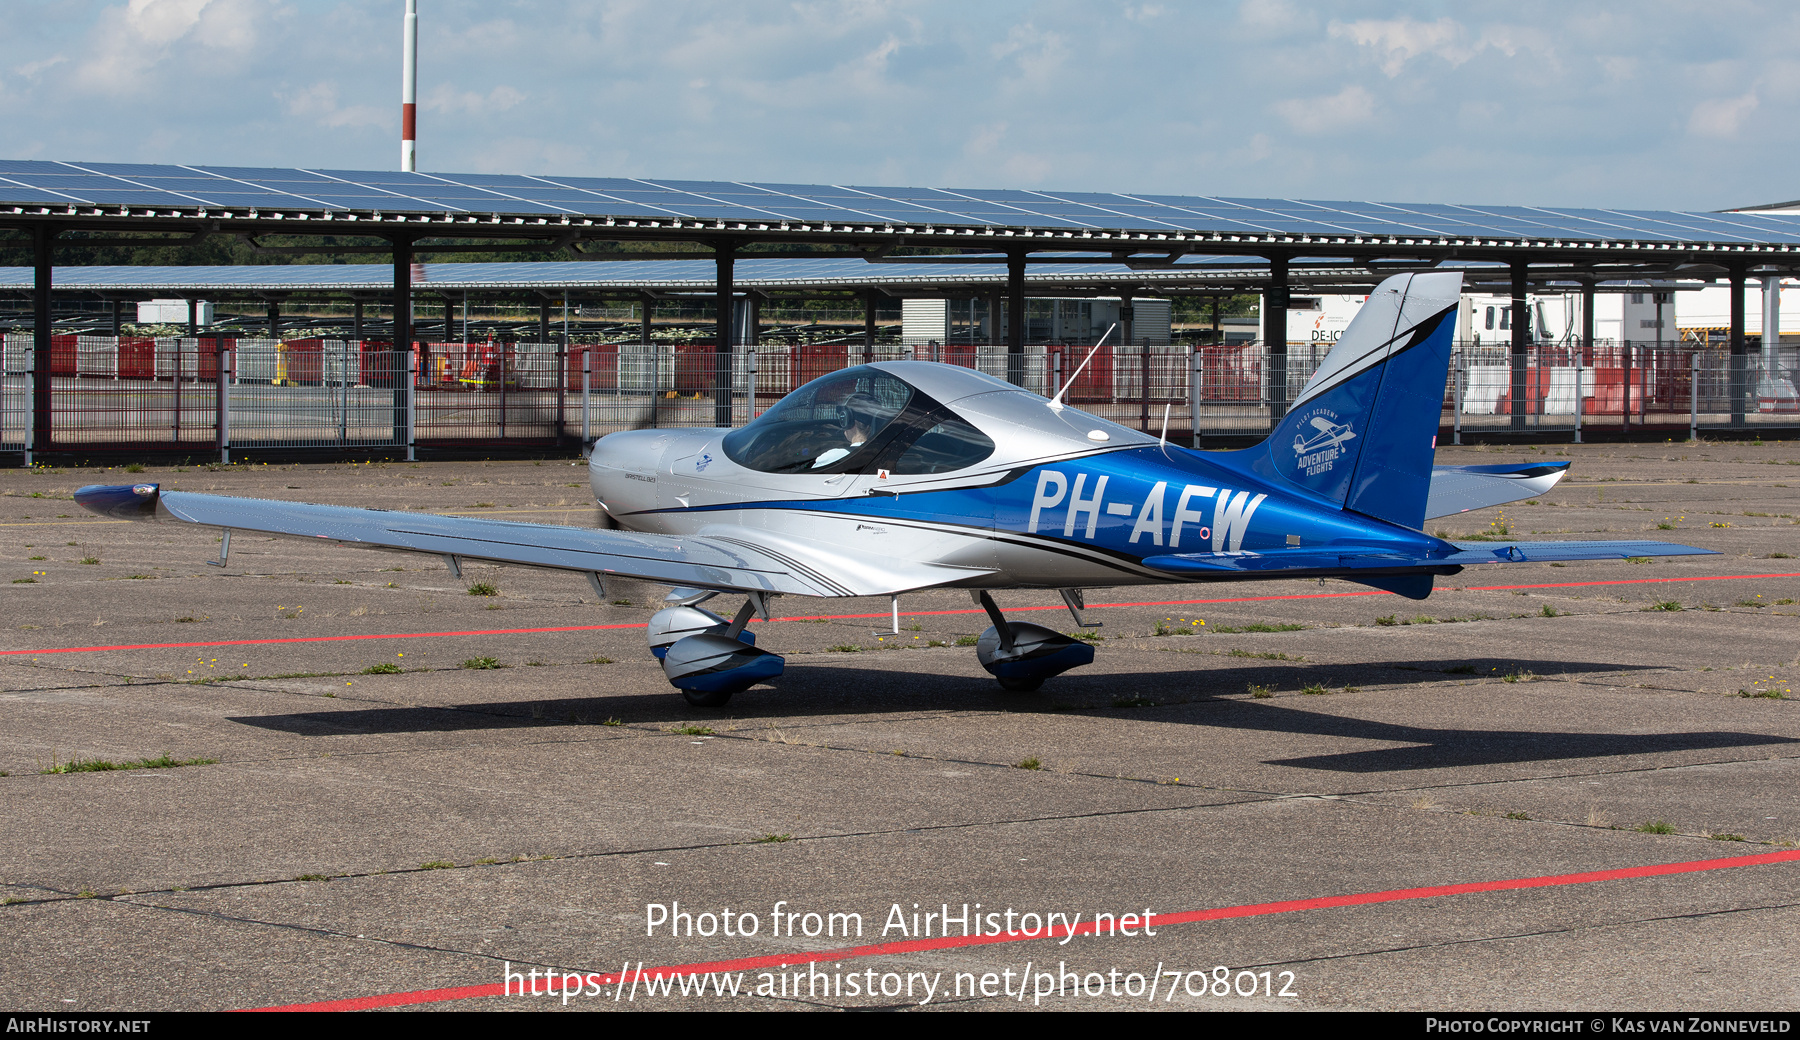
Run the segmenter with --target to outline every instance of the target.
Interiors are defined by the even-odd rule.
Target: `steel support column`
[[[1527,424],[1527,370],[1531,336],[1531,324],[1527,299],[1529,266],[1526,261],[1515,261],[1511,266],[1511,309],[1510,316],[1512,337],[1510,361],[1510,427],[1515,430],[1524,430]]]
[[[268,337],[273,340],[279,340],[280,304],[278,298],[267,298],[267,313]]]
[[[1595,298],[1595,282],[1583,282],[1582,291],[1582,333],[1575,368],[1574,410],[1575,416],[1574,443],[1581,443],[1584,408],[1582,380],[1592,361],[1592,346],[1594,338],[1595,320],[1594,310]]]
[[[1027,264],[1027,253],[1015,251],[1008,254],[1007,271],[1008,322],[1006,341],[1007,347],[1006,380],[1016,385],[1024,385],[1024,343],[1026,320],[1025,276]]]
[[[52,244],[58,232],[45,224],[31,227],[34,271],[33,310],[33,435],[26,456],[27,466],[32,453],[50,450],[53,445],[52,368],[52,319],[51,294],[53,279]]]
[[[864,364],[873,363],[877,332],[876,323],[876,307],[877,295],[874,290],[868,290],[863,293],[864,301],[863,360]]]
[[[1262,334],[1265,345],[1271,427],[1286,414],[1288,398],[1287,385],[1287,322],[1289,303],[1289,256],[1282,254],[1269,256],[1269,277],[1262,303]]]
[[[1132,294],[1128,291],[1122,291],[1120,301],[1120,331],[1121,337],[1119,342],[1128,345],[1133,343],[1134,310]]]
[[[733,426],[733,302],[735,241],[721,240],[715,243],[716,281],[715,314],[716,322],[713,375],[715,409],[714,424],[719,427]]]
[[[1744,283],[1745,279],[1745,266],[1741,261],[1728,267],[1729,295],[1729,372],[1730,421],[1734,426],[1745,423],[1747,387],[1745,358],[1746,352]]]
[[[451,296],[446,294],[440,296],[443,306],[443,334],[445,343],[458,342],[455,325],[455,302]]]
[[[644,291],[640,296],[641,315],[640,336],[640,344],[647,346],[652,344],[652,322],[655,299],[653,295]]]
[[[123,301],[116,297],[111,300],[111,335],[116,339],[122,335],[122,313]]]
[[[393,443],[405,446],[409,460],[413,457],[414,447],[412,440],[414,425],[412,417],[411,370],[413,329],[412,298],[413,237],[406,233],[397,233],[393,239],[392,261],[394,266],[392,303],[394,327],[388,375],[393,393],[392,422],[391,436]]]
[[[197,337],[198,331],[198,301],[190,296],[186,301],[188,314],[187,323],[187,334],[190,338]]]

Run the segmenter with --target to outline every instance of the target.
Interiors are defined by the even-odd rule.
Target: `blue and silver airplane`
[[[1023,588],[1058,590],[1080,626],[1084,589],[1131,585],[1333,577],[1424,600],[1436,579],[1472,565],[1702,554],[1705,550],[1651,541],[1451,543],[1423,532],[1427,520],[1540,495],[1564,476],[1568,463],[1435,468],[1435,445],[1461,282],[1457,273],[1397,274],[1377,287],[1267,441],[1243,451],[1202,452],[1175,446],[970,369],[905,360],[852,367],[811,381],[741,429],[631,430],[602,437],[589,454],[590,487],[619,530],[589,529],[163,491],[155,484],[83,487],[76,501],[106,516],[200,524],[231,531],[249,531],[440,556],[457,575],[464,559],[584,572],[602,603],[610,576],[644,579],[673,589],[649,625],[649,640],[669,679],[696,706],[714,706],[784,669],[783,658],[757,646],[745,625],[777,596],[888,597],[929,589],[965,588],[993,621],[976,645],[977,660],[1009,690],[1026,690],[1094,658],[1093,646],[1039,625],[1006,620],[992,593]],[[746,601],[729,621],[698,606],[719,594],[742,594]]]

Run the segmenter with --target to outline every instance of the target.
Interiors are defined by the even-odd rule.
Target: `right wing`
[[[771,537],[766,546],[758,544],[757,531],[723,530],[721,537],[652,534],[165,491],[154,484],[82,487],[74,499],[90,511],[121,519],[173,521],[364,547],[641,579],[674,586],[723,591],[749,591],[827,597],[879,595],[944,583],[968,575],[964,569],[859,555],[856,567],[846,567],[828,551]]]

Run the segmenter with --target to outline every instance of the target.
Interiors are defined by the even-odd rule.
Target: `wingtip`
[[[154,519],[161,488],[156,484],[136,484],[132,485],[89,485],[78,489],[73,496],[76,503],[91,512],[116,519],[143,520]]]

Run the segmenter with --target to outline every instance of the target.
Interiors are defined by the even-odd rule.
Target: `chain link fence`
[[[1324,360],[1326,345],[1295,345],[1273,353],[1262,345],[1104,346],[1029,345],[1015,355],[1003,344],[856,345],[852,344],[759,344],[719,355],[710,343],[623,343],[565,346],[552,342],[423,342],[406,352],[375,340],[53,336],[44,371],[36,368],[30,335],[7,335],[0,383],[0,451],[144,452],[282,449],[553,448],[632,428],[741,426],[811,379],[867,361],[922,360],[971,368],[1126,425],[1182,443],[1214,437],[1257,437],[1271,428]],[[1447,375],[1441,423],[1447,433],[1561,432],[1687,427],[1689,431],[1800,426],[1792,358],[1767,366],[1759,353],[1735,356],[1715,346],[1628,343],[1584,349],[1544,344],[1517,358],[1504,348],[1459,345]]]

